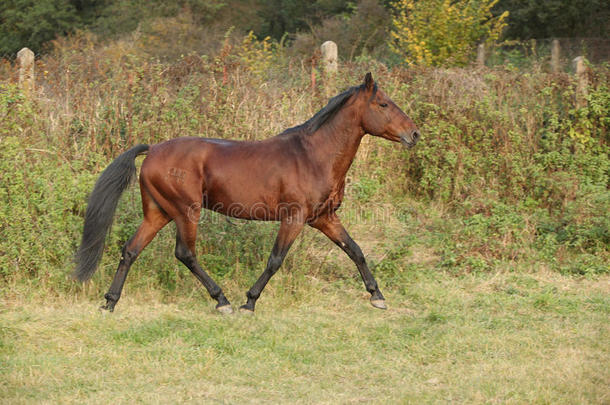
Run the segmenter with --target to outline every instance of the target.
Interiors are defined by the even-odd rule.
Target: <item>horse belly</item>
[[[256,171],[237,173],[227,176],[210,175],[206,176],[205,188],[203,192],[203,207],[235,218],[259,220],[275,220],[280,219],[277,211],[279,190],[275,183],[257,175]]]
[[[263,144],[248,144],[238,147],[214,147],[214,153],[209,154],[204,166],[204,203],[204,207],[237,218],[257,220],[281,220],[289,216],[293,216],[304,208],[297,202],[299,195],[299,183],[294,156],[274,147],[268,147]]]

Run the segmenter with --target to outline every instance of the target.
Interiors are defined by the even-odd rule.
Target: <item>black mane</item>
[[[302,124],[285,130],[282,134],[290,133],[295,131],[302,130],[311,133],[315,132],[317,130],[330,120],[345,104],[350,97],[362,89],[362,86],[354,86],[337,95],[330,99],[327,105],[320,110],[308,120]]]

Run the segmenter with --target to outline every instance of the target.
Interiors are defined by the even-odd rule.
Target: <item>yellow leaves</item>
[[[263,75],[271,66],[273,59],[273,44],[270,37],[268,36],[261,40],[258,40],[255,34],[251,30],[243,39],[241,48],[239,54],[243,66],[258,75]]]
[[[573,141],[583,145],[585,145],[593,141],[592,135],[593,123],[585,116],[579,116],[578,119],[570,123],[568,130],[568,135]]]
[[[493,17],[491,10],[498,0],[429,0],[416,2],[412,0],[397,0],[392,4],[396,12],[393,21],[392,40],[389,46],[394,52],[402,57],[405,63],[415,63],[434,66],[445,64],[464,65],[470,61],[476,44],[483,41],[492,42],[498,39],[505,25],[508,12],[503,13],[497,17]]]

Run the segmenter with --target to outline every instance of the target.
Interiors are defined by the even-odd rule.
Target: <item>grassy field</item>
[[[295,287],[292,276],[281,274],[271,282],[253,317],[237,314],[222,317],[213,311],[213,303],[203,294],[186,297],[127,291],[114,314],[97,312],[100,301],[85,297],[37,299],[11,296],[0,301],[0,401],[4,403],[171,403],[175,402],[210,403],[345,403],[364,402],[387,403],[606,403],[610,402],[609,342],[610,278],[577,279],[538,269],[532,273],[500,273],[458,276],[415,270],[404,285],[385,288],[390,310],[380,311],[370,307],[363,290],[354,279],[330,284],[312,278]],[[228,296],[237,304],[242,302],[243,292],[229,287]]]

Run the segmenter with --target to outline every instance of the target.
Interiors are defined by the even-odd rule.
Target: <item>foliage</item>
[[[379,277],[397,285],[411,267],[416,245],[426,246],[426,268],[457,273],[486,272],[505,267],[516,269],[542,266],[567,274],[592,276],[608,272],[609,247],[608,136],[608,70],[593,66],[586,105],[574,107],[575,80],[567,74],[552,75],[536,69],[530,71],[411,68],[388,69],[369,58],[341,66],[336,85],[339,89],[359,83],[363,73],[371,68],[382,89],[416,122],[423,135],[421,142],[408,152],[387,141],[366,137],[352,168],[344,205],[340,213]],[[189,54],[166,60],[151,58],[142,46],[147,36],[98,46],[85,35],[54,42],[55,50],[38,59],[37,92],[26,98],[8,76],[0,82],[0,206],[0,266],[4,283],[36,283],[53,292],[76,288],[68,279],[73,252],[79,240],[87,194],[102,169],[123,150],[136,143],[154,143],[181,136],[200,136],[250,140],[264,139],[307,120],[327,102],[317,89],[311,90],[310,72],[269,39],[258,41],[253,33],[237,42],[229,35],[219,54]],[[256,279],[272,246],[277,224],[228,222],[222,217],[207,213],[202,220],[198,249],[202,265],[217,278],[245,287]],[[138,276],[128,281],[132,287],[187,292],[194,288],[192,278],[172,256],[175,235],[168,225],[136,262]],[[294,283],[305,276],[330,281],[352,280],[356,275],[346,257],[329,249],[328,241],[311,231],[298,240],[284,265]],[[95,289],[104,290],[113,274],[122,244],[135,232],[141,217],[139,190],[133,186],[121,202],[99,273],[94,278]]]
[[[56,270],[60,268],[69,267],[74,249],[74,235],[82,225],[82,213],[85,208],[84,200],[93,183],[94,177],[87,170],[82,170],[85,162],[73,162],[70,166],[58,160],[54,151],[28,147],[19,136],[6,136],[0,143],[0,180],[2,184],[0,191],[0,235],[5,242],[0,247],[0,278],[5,282],[16,277],[36,282],[39,287],[50,286],[57,289],[65,285],[67,275]]]
[[[390,17],[389,13],[379,0],[359,0],[350,11],[324,19],[318,24],[312,24],[309,31],[302,31],[297,33],[291,47],[292,53],[309,57],[320,44],[328,40],[334,41],[338,45],[339,58],[350,61],[361,55],[386,56],[387,42],[389,27],[387,23]]]
[[[143,22],[159,17],[171,17],[186,9],[193,15],[199,24],[208,24],[226,3],[213,0],[181,0],[168,2],[159,0],[144,1],[140,0],[107,0],[102,2],[87,0],[7,0],[0,3],[0,55],[13,55],[20,49],[26,46],[36,52],[42,51],[45,43],[58,37],[73,33],[78,29],[89,29],[106,37],[133,31]]]
[[[269,36],[279,41],[285,34],[297,32],[319,22],[321,18],[341,14],[347,11],[349,6],[350,2],[345,0],[320,0],[310,1],[288,0],[256,0],[255,5],[256,13],[259,18],[259,23],[257,27],[253,27],[258,36],[264,37]]]
[[[406,63],[430,66],[449,65],[465,65],[470,61],[473,49],[480,41],[492,42],[497,40],[506,24],[507,11],[496,17],[491,15],[491,10],[498,0],[433,0],[429,1],[399,0],[392,4],[397,14],[393,20],[392,41],[390,45],[391,49],[403,58]]]
[[[245,67],[256,75],[260,76],[267,72],[267,71],[271,66],[274,54],[273,49],[273,44],[270,37],[266,37],[259,41],[251,30],[243,39],[239,56],[241,61]]]
[[[14,54],[20,49],[26,46],[38,53],[43,44],[57,35],[64,35],[72,31],[79,26],[79,18],[76,10],[69,0],[3,0],[0,4],[0,55],[7,55]]]
[[[154,22],[157,17],[175,17],[183,13],[190,15],[197,24],[203,25],[210,24],[217,15],[226,5],[225,1],[209,0],[176,0],[172,1],[154,0],[111,0],[104,3],[102,7],[98,7],[97,15],[89,21],[89,26],[94,32],[106,36],[128,33],[144,25]]]
[[[162,42],[158,57],[177,57],[166,43],[177,44],[194,52],[210,48],[231,26],[239,37],[251,31],[259,38],[269,37],[274,40],[296,45],[292,53],[309,56],[324,41],[331,39],[338,43],[341,58],[351,61],[358,57],[373,57],[391,65],[408,57],[408,62],[422,60],[429,64],[439,63],[436,59],[451,58],[450,64],[464,64],[463,54],[470,51],[474,42],[485,39],[493,40],[508,23],[505,38],[520,39],[558,37],[591,37],[606,38],[610,8],[604,0],[551,0],[542,2],[533,0],[458,0],[405,1],[375,0],[319,0],[311,1],[281,0],[174,0],[170,1],[154,0],[6,0],[0,3],[0,56],[12,58],[25,45],[40,54],[50,49],[49,42],[84,29],[108,41],[129,34],[154,33]],[[397,53],[392,55],[388,48],[391,41]],[[505,20],[505,11],[511,12],[511,19]],[[392,28],[395,33],[392,39],[388,34]],[[389,17],[394,10],[394,18]]]
[[[506,10],[510,12],[510,22],[506,31],[506,37],[511,39],[583,37],[608,37],[608,26],[607,22],[610,18],[610,3],[604,0],[547,0],[543,1],[533,0],[500,0],[493,9],[494,14],[499,15]]]
[[[582,252],[597,264],[590,263],[583,273],[608,271],[607,258],[610,225],[606,213],[610,208],[608,142],[608,92],[604,77],[590,89],[587,107],[574,108],[574,81],[559,81],[546,74],[507,74],[491,73],[483,79],[472,80],[456,72],[440,72],[426,79],[421,76],[411,89],[434,89],[430,104],[421,106],[418,121],[424,122],[421,132],[428,135],[415,152],[418,158],[409,160],[410,171],[417,179],[412,190],[455,205],[468,218],[482,214],[485,221],[494,219],[503,201],[508,209],[501,217],[517,215],[518,223],[531,224],[520,231],[495,231],[490,234],[484,229],[474,235],[468,233],[469,221],[453,241],[467,247],[469,257],[480,241],[485,253],[481,256],[489,267],[495,261],[532,254],[524,251],[514,254],[510,246],[527,246],[535,242],[544,261],[559,269],[567,268],[571,253]],[[495,235],[502,238],[502,244],[494,247]],[[456,253],[459,249],[457,244],[449,248]]]

